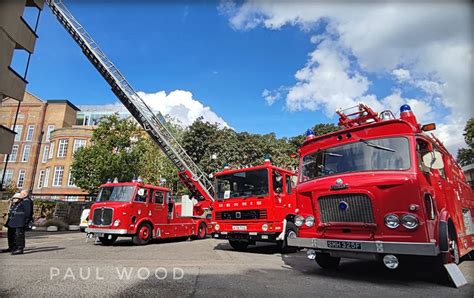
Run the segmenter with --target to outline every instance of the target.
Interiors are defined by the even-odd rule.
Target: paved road
[[[158,295],[175,296],[291,296],[295,297],[308,296],[338,297],[343,296],[405,296],[474,297],[474,261],[465,262],[460,266],[470,284],[460,289],[452,288],[449,284],[441,282],[424,263],[406,264],[396,271],[389,271],[378,263],[354,260],[343,261],[338,269],[333,271],[322,270],[314,263],[306,259],[304,251],[294,254],[279,254],[272,245],[262,245],[250,248],[248,252],[236,252],[224,241],[209,239],[197,241],[168,241],[140,247],[132,245],[128,239],[119,240],[114,246],[107,247],[93,244],[90,239],[87,244],[83,233],[47,233],[33,232],[28,234],[26,254],[19,256],[0,254],[0,296],[43,296],[50,295],[73,296],[154,296]],[[6,240],[2,234],[0,247],[6,247]]]

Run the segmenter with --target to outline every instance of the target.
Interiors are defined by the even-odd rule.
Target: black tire
[[[138,245],[145,245],[149,243],[151,241],[153,232],[151,225],[147,223],[143,223],[145,224],[141,224],[137,230],[137,234],[133,235],[132,240],[133,244]],[[147,232],[144,231],[146,230]]]
[[[117,235],[105,234],[104,237],[98,237],[100,242],[104,245],[107,246],[113,245],[117,239],[118,237]]]
[[[197,234],[197,239],[205,239],[207,236],[207,226],[203,221],[199,226]]]
[[[446,238],[442,240],[446,243],[447,252],[442,252],[440,256],[442,265],[451,263],[458,264],[460,263],[460,258],[459,249],[457,244],[456,231],[452,229],[454,228],[448,226],[448,228],[446,233],[444,237],[446,237]]]
[[[296,225],[292,222],[287,222],[286,226],[285,235],[285,239],[282,241],[278,241],[277,244],[279,248],[279,250],[283,253],[293,253],[297,251],[298,249],[299,248],[295,247],[288,246],[287,241],[288,237],[296,237],[297,235],[297,230],[298,232]]]
[[[340,259],[342,258],[336,257],[332,257],[327,253],[316,253],[316,257],[315,260],[317,264],[321,267],[325,269],[333,269],[338,267],[340,262]]]
[[[248,242],[236,240],[229,240],[229,243],[231,247],[238,251],[245,251],[249,244]]]

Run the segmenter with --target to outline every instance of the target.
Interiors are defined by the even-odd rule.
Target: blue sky
[[[261,133],[275,132],[279,136],[291,136],[299,134],[316,123],[337,122],[333,108],[361,101],[372,103],[378,108],[396,108],[400,103],[411,102],[421,110],[423,120],[436,120],[446,124],[445,135],[460,127],[462,123],[451,123],[448,116],[457,113],[455,103],[449,101],[451,94],[441,88],[454,78],[439,76],[443,65],[434,70],[410,56],[419,57],[419,45],[413,44],[411,49],[409,36],[405,46],[390,47],[394,33],[404,43],[402,32],[378,32],[376,36],[386,34],[386,49],[379,40],[360,40],[374,47],[386,59],[377,61],[374,54],[356,45],[351,36],[357,36],[356,25],[364,25],[369,21],[365,18],[353,18],[341,7],[333,7],[329,4],[310,5],[306,2],[288,8],[284,4],[271,6],[266,2],[201,2],[194,4],[181,1],[175,2],[127,1],[123,4],[113,1],[86,2],[65,1],[72,12],[131,83],[137,91],[142,91],[153,107],[167,106],[161,112],[178,113],[183,110],[172,106],[177,103],[189,108],[186,114],[176,116],[186,118],[184,122],[191,120],[203,110],[202,114],[209,119],[223,121],[238,131]],[[108,86],[82,54],[78,47],[54,18],[47,7],[41,17],[38,32],[39,37],[28,75],[28,90],[43,99],[67,98],[76,105],[110,103],[117,102]],[[419,26],[426,31],[432,26],[429,19],[446,18],[440,11],[455,19],[460,19],[458,6],[448,11],[442,7],[436,8],[425,18],[420,17]],[[409,19],[403,8],[397,6],[399,15]],[[457,146],[461,143],[459,136],[451,142]],[[435,36],[435,42],[443,42],[443,36]],[[465,45],[465,36],[460,36],[460,45]],[[461,112],[464,123],[469,116]],[[185,92],[169,94],[179,89]],[[469,38],[466,43],[472,47],[472,42]],[[382,9],[374,5],[370,9]]]

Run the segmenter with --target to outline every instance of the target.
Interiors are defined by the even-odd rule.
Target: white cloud
[[[290,88],[286,100],[286,106],[290,111],[307,110],[316,110],[323,109],[328,116],[332,116],[335,110],[341,107],[345,107],[352,106],[364,96],[368,89],[369,85],[368,79],[357,73],[349,74],[350,62],[340,47],[330,39],[326,39],[319,44],[316,50],[312,52],[305,67],[297,71],[295,77],[298,83]]]
[[[202,116],[204,120],[213,123],[217,123],[225,127],[230,127],[227,123],[207,106],[205,106],[198,100],[194,98],[192,92],[181,90],[175,90],[167,94],[165,91],[160,91],[153,93],[138,92],[138,94],[152,110],[159,111],[164,115],[168,115],[182,123],[183,125],[188,126],[192,124],[197,118]]]
[[[392,70],[392,74],[396,77],[397,80],[402,82],[411,79],[410,71],[406,69],[400,68]]]
[[[262,97],[264,98],[267,104],[267,105],[271,106],[278,98],[277,94],[276,93],[271,91],[267,89],[264,89],[262,93]]]
[[[438,122],[439,134],[453,153],[463,141],[461,125],[474,115],[472,100],[472,48],[473,44],[471,27],[472,11],[469,2],[383,2],[379,3],[365,2],[347,5],[343,2],[288,2],[248,1],[239,6],[228,2],[221,5],[221,11],[229,16],[230,25],[235,29],[248,30],[260,26],[276,31],[286,25],[295,25],[308,32],[319,25],[325,25],[326,34],[311,37],[311,41],[316,44],[316,49],[311,53],[306,65],[295,73],[296,82],[289,90],[286,100],[286,105],[289,110],[312,110],[321,109],[332,114],[335,107],[349,105],[356,101],[364,99],[380,105],[393,105],[394,101],[411,103],[420,121],[434,119]],[[349,57],[355,57],[357,65],[366,73],[383,74],[391,74],[398,83],[404,83],[399,88],[404,89],[405,85],[410,85],[425,93],[427,97],[416,99],[402,99],[400,91],[394,92],[393,98],[378,99],[366,92],[371,82],[362,74],[354,72],[354,68],[348,65]],[[449,115],[444,118],[434,114],[434,105],[438,108],[445,107]]]

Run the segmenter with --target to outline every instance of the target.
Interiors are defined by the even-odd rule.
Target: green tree
[[[462,148],[458,150],[457,159],[458,162],[461,166],[465,166],[474,163],[474,118],[470,118],[467,122],[465,127],[463,136],[468,147],[466,148]]]
[[[112,115],[102,119],[100,125],[94,130],[90,146],[79,150],[75,153],[72,168],[72,176],[76,185],[90,193],[96,193],[99,185],[105,182],[109,179],[116,177],[121,181],[130,181],[134,175],[138,175],[140,171],[140,160],[143,155],[143,143],[144,133],[135,122],[128,120],[120,120],[117,115]]]

